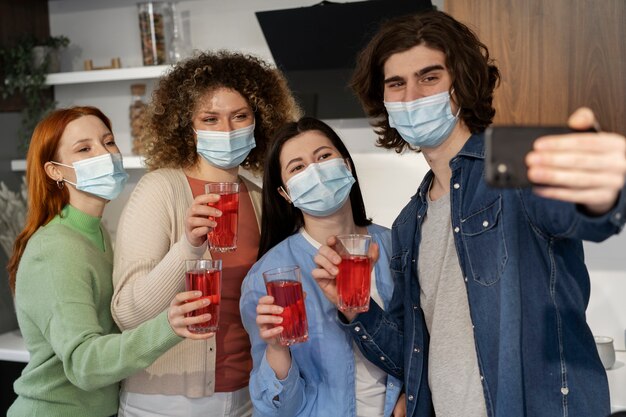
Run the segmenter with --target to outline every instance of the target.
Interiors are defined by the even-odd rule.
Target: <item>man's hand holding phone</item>
[[[522,181],[527,178],[533,185],[534,192],[544,197],[566,201],[583,205],[589,213],[599,215],[607,212],[614,206],[626,180],[626,138],[619,134],[603,132],[590,133],[590,130],[597,130],[597,121],[592,111],[587,108],[580,108],[569,117],[568,127],[576,132],[543,136],[533,141],[527,154],[516,152],[518,158],[525,154],[524,161],[528,170]],[[488,154],[486,171],[487,181],[493,185],[499,170],[507,168],[498,161],[497,154],[506,152],[494,137],[491,144],[487,143]],[[502,181],[496,186],[507,186]]]
[[[603,132],[596,133],[575,133],[564,135],[542,137],[535,141],[532,151],[525,157],[528,168],[528,177],[532,182],[544,185],[536,188],[535,192],[543,197],[557,199],[584,205],[591,214],[604,214],[612,208],[624,186],[626,178],[626,138],[619,134]],[[568,127],[577,130],[587,130],[597,126],[597,121],[592,111],[587,108],[580,108],[569,118]]]

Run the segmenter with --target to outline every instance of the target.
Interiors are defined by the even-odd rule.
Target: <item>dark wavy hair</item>
[[[259,259],[274,246],[298,231],[304,224],[304,219],[301,211],[285,200],[278,192],[279,187],[287,188],[283,183],[281,174],[280,155],[283,146],[289,139],[308,131],[318,131],[328,138],[334,146],[348,163],[355,181],[349,195],[354,222],[358,226],[369,226],[372,222],[367,216],[354,163],[348,150],[336,132],[325,123],[317,119],[309,117],[303,117],[299,121],[286,124],[277,131],[268,150],[265,160],[262,197],[263,214],[261,224],[261,237],[258,255]]]
[[[399,153],[409,146],[401,137],[395,129],[389,126],[388,115],[383,103],[384,97],[384,64],[391,55],[406,51],[421,44],[443,52],[446,58],[446,66],[450,74],[455,95],[461,110],[459,116],[473,133],[481,132],[490,125],[495,114],[495,110],[492,105],[494,88],[499,84],[500,74],[489,55],[488,49],[477,37],[473,31],[444,12],[431,10],[412,15],[399,17],[384,22],[368,44],[359,54],[356,67],[351,80],[350,85],[358,97],[367,115],[374,119],[373,125],[379,137],[376,145],[389,149],[394,149]]]
[[[256,126],[254,131],[256,146],[241,165],[246,168],[259,173],[263,164],[262,158],[266,151],[267,144],[277,128],[288,122],[297,120],[301,116],[301,112],[292,95],[285,78],[280,71],[255,56],[221,50],[216,52],[204,52],[179,63],[166,75],[160,80],[154,92],[145,119],[145,126],[141,138],[142,152],[146,158],[146,165],[150,170],[167,167],[172,168],[182,168],[194,165],[198,161],[192,119],[199,99],[207,93],[222,88],[232,89],[244,97],[254,112]]]

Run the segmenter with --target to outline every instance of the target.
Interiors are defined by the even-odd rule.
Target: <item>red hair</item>
[[[15,241],[12,255],[7,266],[9,274],[9,286],[14,294],[16,277],[20,261],[28,241],[37,230],[55,217],[69,202],[69,193],[67,189],[58,187],[55,181],[46,174],[44,166],[47,162],[56,160],[56,153],[62,136],[69,123],[81,117],[90,115],[97,117],[111,130],[110,120],[97,108],[88,106],[78,106],[73,108],[55,110],[37,124],[31,139],[26,160],[26,178],[28,189],[28,209],[24,228]]]

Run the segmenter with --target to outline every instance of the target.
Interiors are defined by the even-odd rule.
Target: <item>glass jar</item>
[[[144,117],[147,106],[145,101],[146,85],[144,84],[133,84],[131,87],[131,103],[129,108],[130,130],[132,141],[132,153],[136,155],[141,154],[141,147],[140,138],[144,125]]]
[[[139,23],[142,49],[143,65],[152,65],[173,64],[190,54],[191,50],[189,39],[189,31],[183,26],[182,29],[180,19],[176,10],[176,3],[172,2],[146,2],[144,3],[138,3]]]
[[[143,62],[144,65],[161,65],[167,62],[166,40],[171,37],[172,29],[171,24],[172,20],[171,17],[173,13],[172,8],[172,4],[168,2],[146,2],[144,3],[138,3],[139,22]]]

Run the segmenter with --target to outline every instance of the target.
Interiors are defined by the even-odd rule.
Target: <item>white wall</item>
[[[62,71],[81,70],[83,59],[93,59],[96,66],[106,65],[112,57],[121,57],[123,66],[137,66],[141,64],[139,34],[135,1],[123,0],[50,0],[50,24],[53,35],[66,34],[73,43],[63,60]],[[414,192],[427,167],[420,155],[399,155],[373,147],[375,137],[365,119],[328,121],[345,140],[354,158],[363,187],[368,212],[378,223],[389,226],[400,209]],[[272,62],[271,56],[253,11],[315,5],[318,0],[231,0],[227,1],[189,0],[179,2],[179,10],[191,11],[192,46],[199,49],[234,49],[257,55]],[[624,349],[624,331],[626,324],[626,232],[601,244],[586,244],[587,257],[592,279],[592,298],[588,310],[588,319],[595,333],[614,336],[617,349]],[[63,106],[74,103],[98,105],[113,119],[115,131],[123,151],[127,153],[130,149],[128,121],[129,89],[130,81],[61,87],[56,88],[57,99]],[[110,229],[115,229],[116,219],[131,188],[141,175],[141,171],[134,171],[128,188],[122,198],[108,206],[106,220]],[[443,0],[438,0],[433,3],[443,10]]]

